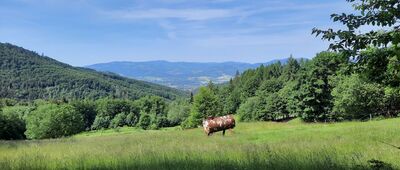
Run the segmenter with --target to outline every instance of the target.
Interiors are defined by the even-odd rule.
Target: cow
[[[229,129],[230,130],[234,128],[235,126],[235,120],[233,116],[234,115],[224,115],[226,116],[214,117],[209,117],[203,120],[203,127],[205,132],[209,137],[213,132],[223,131],[223,137],[225,134],[225,130]]]

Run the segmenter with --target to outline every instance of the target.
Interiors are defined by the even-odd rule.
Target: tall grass
[[[379,141],[400,145],[400,119],[388,119],[388,120],[365,122],[351,122],[332,124],[305,124],[298,121],[286,123],[267,123],[263,122],[251,123],[238,123],[233,134],[228,132],[224,138],[219,132],[208,138],[201,129],[183,130],[172,129],[156,131],[144,131],[131,128],[123,128],[116,132],[112,130],[80,134],[73,137],[61,139],[26,141],[0,141],[0,169],[366,169],[372,167],[368,161],[374,159],[384,162],[388,168],[400,169],[400,151]]]

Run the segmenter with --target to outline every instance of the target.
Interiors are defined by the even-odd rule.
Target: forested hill
[[[82,98],[95,99],[105,97],[111,97],[135,99],[148,95],[154,95],[169,99],[173,99],[179,96],[185,96],[184,92],[171,88],[142,81],[132,79],[124,78],[120,76],[112,74],[98,72],[91,69],[75,67],[62,63],[47,57],[38,55],[37,53],[8,43],[0,43],[0,98],[11,98],[21,100],[44,99],[84,99]]]

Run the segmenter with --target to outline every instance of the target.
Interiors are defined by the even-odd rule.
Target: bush
[[[169,126],[168,120],[166,119],[167,115],[167,105],[164,99],[161,98],[156,96],[146,96],[134,102],[139,106],[140,110],[140,114],[141,116],[139,120],[139,124],[138,126],[144,129],[156,129]]]
[[[11,114],[7,114],[3,112],[0,112],[0,139],[6,140],[10,140],[25,139],[26,137],[24,133],[26,129],[24,120],[17,114],[13,113]]]
[[[165,117],[159,117],[161,116],[157,117],[152,121],[152,125],[155,125],[156,127],[156,129],[163,127],[167,127],[169,126],[169,122],[167,118]]]
[[[122,127],[122,126],[126,125],[126,114],[124,113],[119,113],[121,114],[117,114],[111,121],[109,127],[112,128]]]
[[[277,93],[273,93],[268,96],[268,98],[267,96],[263,102],[264,107],[261,112],[262,114],[259,115],[261,120],[267,121],[268,120],[276,120],[283,119],[287,118],[289,113],[288,112],[286,108],[287,102],[286,104],[287,101]]]
[[[13,114],[17,116],[19,117],[17,118],[23,119],[31,112],[36,108],[31,106],[27,106],[15,105],[17,106],[8,107],[4,107],[2,110],[4,114],[9,115]]]
[[[190,105],[188,101],[184,100],[176,100],[178,101],[174,101],[169,104],[169,108],[167,116],[168,120],[169,121],[171,126],[174,126],[179,125],[185,120],[189,117],[190,113]]]
[[[400,112],[400,89],[399,87],[395,88],[391,87],[387,87],[386,89],[385,87],[385,94],[384,101],[386,110],[384,114],[389,117],[397,116]]]
[[[334,103],[333,112],[336,114],[343,115],[347,119],[365,119],[369,118],[369,115],[377,115],[381,114],[383,110],[384,92],[383,88],[379,84],[373,83],[369,83],[360,78],[360,75],[354,74],[349,77],[343,78],[339,83],[336,88],[333,89],[332,94],[334,98]]]
[[[138,119],[138,114],[133,113],[129,113],[126,117],[126,121],[125,119],[126,125],[131,127],[136,126],[137,122],[138,124],[139,117]]]
[[[112,118],[116,115],[120,113],[129,113],[131,109],[131,104],[130,102],[126,100],[116,99],[112,99],[104,98],[106,99],[101,99],[97,101],[96,100],[97,113],[98,115],[105,116],[109,116]]]
[[[151,124],[151,119],[150,115],[146,114],[141,114],[141,116],[139,120],[138,126],[143,129],[149,129]]]
[[[111,117],[109,116],[107,116],[97,115],[92,125],[91,129],[94,130],[105,129],[109,127],[111,121]]]
[[[237,112],[241,121],[251,121],[258,120],[259,116],[257,110],[258,112],[258,108],[260,105],[260,99],[257,97],[251,97],[246,100],[246,102],[241,105],[240,106]]]
[[[35,110],[29,114],[28,113],[27,120],[27,129],[26,134],[28,138],[33,139],[55,138],[67,136],[75,134],[80,132],[84,129],[84,125],[83,116],[79,113],[70,105],[45,104],[40,106]]]
[[[84,121],[84,126],[86,130],[90,130],[90,128],[92,125],[95,119],[97,113],[96,110],[96,106],[94,102],[90,101],[76,101],[72,102],[72,105],[77,112],[81,114],[82,114]]]

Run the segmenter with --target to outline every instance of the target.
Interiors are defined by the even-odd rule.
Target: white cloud
[[[321,4],[307,4],[289,3],[285,1],[274,1],[272,2],[268,2],[264,4],[249,5],[245,5],[233,7],[221,8],[214,8],[206,7],[202,8],[196,7],[177,8],[169,7],[156,7],[146,8],[142,6],[142,8],[125,9],[113,10],[104,10],[100,13],[105,14],[105,15],[114,19],[136,20],[157,19],[178,19],[186,21],[202,21],[214,19],[221,19],[226,18],[235,17],[239,20],[242,20],[246,18],[251,16],[260,14],[273,12],[274,13],[282,11],[293,10],[321,10],[325,8],[332,8],[333,6],[337,7],[342,5],[341,3],[333,2]],[[232,0],[217,0],[215,1],[209,1],[212,2],[228,2]],[[173,1],[174,3],[183,2],[178,1],[178,2]]]
[[[223,18],[236,16],[240,13],[236,10],[224,9],[176,9],[160,8],[158,9],[140,9],[119,11],[115,11],[107,12],[109,16],[114,18],[127,19],[137,20],[142,19],[178,19],[190,21],[197,21],[213,19],[219,18]]]

